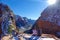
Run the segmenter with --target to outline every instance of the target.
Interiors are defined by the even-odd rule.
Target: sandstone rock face
[[[0,35],[1,33],[6,34],[12,31],[12,30],[16,30],[15,19],[14,18],[14,14],[13,13],[7,5],[1,3],[0,6]]]
[[[60,37],[60,33],[59,34],[57,32],[60,32],[60,4],[59,4],[60,2],[55,4],[47,7],[45,10],[41,13],[41,16],[38,19],[34,25],[34,28],[38,30],[38,29],[41,29],[42,30],[42,33],[45,33],[45,34],[53,34],[57,36]],[[57,1],[58,2],[58,1]],[[59,36],[58,35],[59,35]]]

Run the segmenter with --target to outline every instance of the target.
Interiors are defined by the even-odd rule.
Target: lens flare
[[[56,0],[49,0],[46,2],[50,5],[57,3],[56,2]]]

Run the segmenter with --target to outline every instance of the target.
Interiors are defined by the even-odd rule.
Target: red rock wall
[[[35,24],[35,29],[38,29],[36,30],[41,29],[42,31],[42,33],[47,34],[54,34],[55,36],[55,33],[60,31],[60,26],[57,26],[56,24],[46,21],[38,20]]]

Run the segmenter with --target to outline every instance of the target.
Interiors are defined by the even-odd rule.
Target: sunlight
[[[56,2],[56,0],[49,0],[46,2],[50,5],[57,3]]]
[[[54,40],[56,39],[50,38],[44,38],[41,40]]]

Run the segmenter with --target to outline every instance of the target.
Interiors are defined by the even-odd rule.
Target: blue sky
[[[46,1],[48,0],[1,0],[3,1],[0,0],[0,2],[2,2],[6,4],[13,10],[14,14],[19,15],[23,17],[26,17],[30,19],[31,17],[31,19],[35,19],[36,21],[37,17],[38,19],[41,13],[48,5]]]

